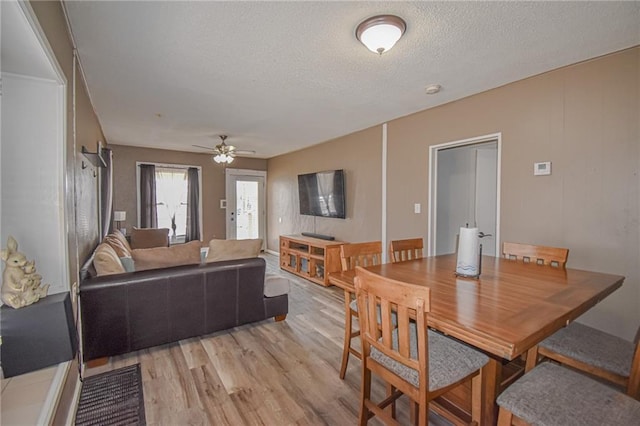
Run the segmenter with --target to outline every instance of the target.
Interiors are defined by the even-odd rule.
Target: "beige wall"
[[[640,166],[640,51],[638,47],[550,72],[396,120],[388,123],[387,221],[386,226],[388,239],[427,235],[428,189],[428,156],[429,146],[498,132],[502,132],[501,240],[570,247],[569,267],[621,274],[627,277],[624,286],[584,316],[581,321],[630,339],[640,323],[640,227],[639,222]],[[380,235],[380,179],[368,179],[380,171],[380,131],[377,127],[269,161],[269,244],[272,249],[279,233],[294,233],[309,229],[297,213],[295,175],[300,172],[334,168],[366,171],[366,176],[352,171],[347,189],[347,201],[352,227],[339,220],[323,220],[321,231],[349,241],[367,240]],[[552,161],[552,176],[533,177],[533,162]],[[421,215],[413,212],[414,202],[423,204]],[[354,197],[368,199],[366,207],[353,201]],[[282,215],[284,224],[276,227],[277,215]],[[351,154],[363,150],[364,156]],[[283,201],[285,207],[275,207]]]
[[[381,238],[381,193],[382,175],[381,171],[382,157],[382,126],[378,126],[313,147],[270,159],[268,163],[268,225],[268,248],[278,251],[278,235],[294,234],[306,231],[332,235],[339,239],[347,241],[356,241],[377,240]],[[325,218],[299,215],[297,174],[301,174],[334,169],[345,169],[346,219]]]
[[[130,232],[132,226],[137,225],[136,162],[146,162],[198,166],[202,167],[202,200],[203,222],[203,241],[207,242],[213,238],[226,238],[225,210],[220,208],[219,200],[225,199],[225,168],[213,162],[211,154],[203,154],[144,148],[118,145],[109,145],[113,151],[114,173],[114,210],[125,210],[127,220],[124,224]],[[237,157],[231,167],[239,169],[266,170],[267,160]]]

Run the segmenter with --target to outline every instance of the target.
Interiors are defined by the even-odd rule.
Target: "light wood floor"
[[[342,291],[334,287],[326,288],[279,270],[277,257],[266,253],[267,272],[286,275],[292,282],[287,320],[276,323],[271,319],[204,336],[111,358],[107,365],[85,370],[87,376],[137,363],[141,364],[146,416],[148,425],[269,425],[312,424],[341,425],[356,424],[359,411],[360,361],[351,357],[345,380],[339,378],[344,322]],[[408,402],[401,400],[398,405],[399,421],[408,425]],[[373,393],[381,400],[384,393],[384,384],[378,381],[373,384]],[[449,424],[444,420],[432,414],[431,425]],[[369,424],[380,424],[374,419]]]

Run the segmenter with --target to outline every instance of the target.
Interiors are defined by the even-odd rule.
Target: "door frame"
[[[266,214],[267,208],[267,197],[266,193],[267,181],[267,171],[265,170],[239,169],[231,168],[225,168],[225,198],[226,202],[225,225],[226,238],[230,239],[230,224],[228,211],[230,207],[231,177],[251,176],[256,177],[262,177],[264,180],[263,196],[264,200],[264,206],[262,206],[262,212],[259,225],[263,230],[263,237],[262,250],[266,250],[267,228]]]
[[[497,141],[496,202],[496,211],[495,252],[497,256],[500,251],[500,212],[501,196],[500,192],[501,184],[501,161],[502,139],[502,132],[496,133],[429,146],[429,174],[428,197],[429,202],[428,217],[427,244],[427,256],[431,256],[435,255],[436,247],[437,213],[437,176],[438,152],[441,150],[456,147],[468,146],[488,142]]]

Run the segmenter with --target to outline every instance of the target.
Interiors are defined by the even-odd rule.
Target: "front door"
[[[233,169],[226,169],[226,197],[227,201],[226,212],[226,227],[227,239],[262,239],[264,248],[266,221],[265,188],[266,172],[260,171]]]

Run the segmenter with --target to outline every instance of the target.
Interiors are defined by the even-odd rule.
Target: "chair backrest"
[[[390,242],[390,258],[392,263],[409,260],[418,259],[423,257],[423,238],[415,238],[411,239],[395,240]]]
[[[504,242],[502,248],[503,257],[510,259],[521,260],[526,263],[529,262],[538,264],[564,268],[566,264],[570,249],[542,246],[532,245],[508,242]]]
[[[340,253],[342,269],[344,271],[353,269],[357,266],[361,266],[363,267],[377,265],[381,263],[382,255],[382,245],[381,241],[376,241],[372,242],[356,243],[345,244],[341,246]]]
[[[361,268],[357,266],[356,271],[355,285],[361,333],[363,352],[363,359],[369,356],[372,346],[392,359],[418,372],[419,384],[427,384],[424,389],[428,389],[428,358],[427,315],[430,310],[430,288],[415,285],[386,278]],[[412,319],[414,320],[417,334],[417,353],[411,354],[410,341]],[[392,321],[392,311],[397,316],[397,329]],[[397,344],[393,342],[394,327],[397,331]]]

